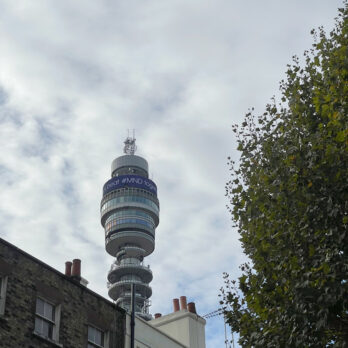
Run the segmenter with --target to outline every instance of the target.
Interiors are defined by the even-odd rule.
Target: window
[[[46,338],[56,341],[58,341],[58,328],[60,313],[60,306],[55,306],[51,303],[47,302],[47,301],[37,297],[36,303],[35,322],[35,333],[36,333]]]
[[[88,326],[88,348],[103,347],[105,347],[104,342],[105,338],[104,336],[104,332],[94,327],[90,326]]]
[[[147,221],[142,219],[132,218],[125,218],[121,219],[120,218],[109,221],[105,225],[105,230],[107,233],[116,228],[114,227],[123,224],[138,224],[143,225],[151,229],[155,229],[155,225]]]
[[[150,206],[157,213],[159,212],[159,208],[157,203],[150,199],[145,198],[140,196],[121,196],[109,200],[104,203],[101,207],[101,211],[102,215],[103,213],[116,207],[119,203],[136,202],[144,204]]]
[[[115,219],[115,218],[124,217],[141,217],[144,221],[144,219],[150,222],[154,225],[155,225],[155,222],[151,215],[141,210],[130,209],[127,209],[123,210],[119,210],[110,215],[106,220],[106,224]]]
[[[0,276],[0,315],[3,315],[5,312],[5,306],[6,294],[7,280],[7,276]]]

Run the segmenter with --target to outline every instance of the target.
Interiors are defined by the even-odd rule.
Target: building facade
[[[79,260],[74,260],[72,272],[68,270],[72,263],[67,262],[66,275],[58,271],[0,238],[0,348],[50,348],[55,347],[74,348],[85,347],[89,348],[102,347],[124,348],[126,317],[125,311],[86,287],[79,273],[80,267]]]
[[[160,329],[153,327],[151,324],[153,320],[149,321],[144,320],[136,316],[135,321],[135,336],[134,347],[137,348],[192,348],[184,344],[176,337],[171,336],[164,332]],[[131,348],[131,336],[130,323],[131,319],[129,314],[127,314],[126,325],[125,348]]]
[[[206,320],[197,314],[196,307],[194,302],[187,303],[186,296],[181,296],[180,299],[173,299],[173,312],[166,315],[156,314],[154,319],[149,322],[150,325],[163,333],[176,340],[185,347],[194,348],[205,348],[205,330]]]

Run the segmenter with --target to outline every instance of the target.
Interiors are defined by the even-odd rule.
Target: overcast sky
[[[230,125],[241,121],[248,108],[255,107],[257,113],[262,113],[273,95],[277,95],[279,81],[285,77],[286,66],[294,54],[301,56],[312,44],[310,30],[321,25],[328,29],[333,27],[337,9],[343,2],[336,0],[243,0],[126,0],[68,0],[52,1],[0,0],[0,236],[59,270],[64,272],[64,261],[82,258],[82,274],[89,282],[89,288],[107,297],[106,275],[113,260],[104,250],[104,233],[100,223],[99,207],[103,185],[110,177],[110,166],[113,159],[122,154],[123,142],[129,129],[135,128],[139,155],[144,156],[149,162],[151,176],[157,185],[161,207],[160,224],[156,232],[156,250],[144,261],[150,264],[154,274],[151,312],[172,312],[172,298],[186,295],[189,301],[195,301],[198,313],[203,315],[217,309],[219,288],[223,285],[222,272],[226,271],[236,278],[239,273],[238,266],[244,259],[236,231],[231,228],[231,221],[226,209],[225,184],[229,176],[227,156],[238,158]],[[222,318],[208,319],[206,328],[207,348],[224,347],[224,328]]]

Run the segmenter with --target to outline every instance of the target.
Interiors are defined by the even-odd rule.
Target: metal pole
[[[227,344],[228,344],[227,336],[226,327],[226,319],[224,315],[224,326],[225,340],[225,344],[226,348],[228,348]]]
[[[131,348],[134,348],[135,336],[135,297],[135,285],[133,282],[131,285],[131,320],[130,324],[131,328]]]

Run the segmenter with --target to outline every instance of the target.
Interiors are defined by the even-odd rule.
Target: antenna
[[[135,144],[136,139],[135,136],[135,131],[133,128],[133,137],[130,137],[129,134],[129,128],[128,131],[128,135],[125,141],[124,142],[124,150],[123,148],[124,153],[130,155],[134,155],[135,151],[136,151],[137,147]]]
[[[226,318],[221,308],[207,314],[203,315],[203,318],[207,319],[221,315],[224,315],[224,328],[225,340],[225,344],[226,348],[231,348],[231,345],[228,346],[229,343],[227,337],[226,320]],[[233,331],[232,333],[231,331],[232,336],[231,343],[232,341],[233,348],[235,348]]]

